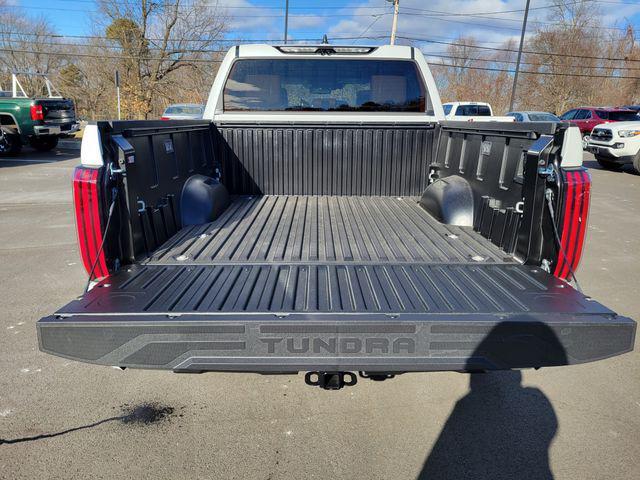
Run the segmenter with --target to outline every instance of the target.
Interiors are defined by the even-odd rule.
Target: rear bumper
[[[119,321],[117,317],[86,315],[42,318],[37,325],[40,349],[44,352],[83,362],[124,367],[173,370],[180,372],[231,371],[270,373],[290,373],[302,371],[356,371],[379,372],[496,370],[576,364],[599,360],[632,351],[634,345],[636,326],[634,320],[614,315],[537,314],[505,316],[499,319],[493,315],[402,315],[398,319],[385,315],[351,315],[338,322],[333,315],[314,316],[297,314],[279,318],[273,315],[225,315],[205,314],[170,318],[165,315],[144,315],[134,320]]]
[[[79,130],[79,123],[71,123],[69,124],[50,124],[38,125],[34,126],[34,135],[37,136],[62,135],[70,134],[75,132]]]

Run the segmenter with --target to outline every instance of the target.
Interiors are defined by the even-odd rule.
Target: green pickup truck
[[[59,138],[71,134],[79,129],[76,119],[74,101],[61,97],[46,76],[36,74],[43,77],[43,82],[46,89],[46,96],[31,97],[26,94],[16,74],[12,74],[12,90],[0,90],[0,153],[18,154],[24,144],[28,144],[39,151],[47,151],[56,147]]]

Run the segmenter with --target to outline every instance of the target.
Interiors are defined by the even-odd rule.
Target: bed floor
[[[215,222],[183,228],[156,251],[146,264],[209,264],[296,263],[315,264],[420,263],[424,264],[461,263],[509,263],[514,261],[499,248],[470,228],[443,225],[420,207],[415,198],[376,197],[270,196],[244,196],[233,198],[231,205]]]

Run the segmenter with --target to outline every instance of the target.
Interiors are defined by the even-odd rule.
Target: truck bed
[[[69,358],[109,365],[194,371],[219,370],[274,372],[293,372],[302,370],[387,372],[508,368],[578,363],[617,354],[633,348],[633,322],[617,315],[535,266],[521,265],[472,229],[442,225],[410,198],[382,197],[267,196],[237,196],[222,216],[212,223],[184,228],[162,245],[149,259],[110,276],[87,294],[39,322],[41,348]],[[521,338],[527,339],[524,349],[513,348]]]
[[[192,264],[197,265],[268,263],[343,264],[391,263],[465,264],[513,262],[510,258],[495,245],[470,228],[443,225],[420,207],[415,198],[386,197],[278,196],[240,196],[235,198],[222,216],[212,223],[184,228],[157,250],[146,265]]]
[[[162,246],[142,265],[109,279],[114,298],[136,298],[125,311],[186,313],[197,312],[355,312],[486,311],[525,311],[529,309],[517,297],[506,293],[514,285],[525,290],[543,286],[533,280],[496,246],[471,229],[441,224],[420,207],[414,199],[387,197],[237,196],[222,216],[212,223],[184,228]],[[104,303],[104,290],[98,289],[102,299],[97,306],[91,295],[62,312],[113,314],[113,302]],[[494,268],[504,265],[511,268]]]

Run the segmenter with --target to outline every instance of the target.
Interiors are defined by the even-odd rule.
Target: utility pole
[[[121,111],[120,90],[120,83],[119,72],[117,69],[115,72],[115,82],[117,97],[117,112],[118,120],[121,120]]]
[[[526,0],[526,3],[523,21],[521,35],[515,70],[511,95],[510,102],[509,111],[513,111],[517,86],[517,82],[519,73],[521,58],[523,47],[529,10],[530,0]]]
[[[289,0],[286,0],[285,15],[284,34],[284,43],[286,44],[288,40],[288,25],[289,5]]]
[[[392,28],[390,40],[390,44],[392,45],[396,44],[395,43],[397,28],[397,23],[399,11],[399,0],[387,0],[394,3],[394,10]]]

